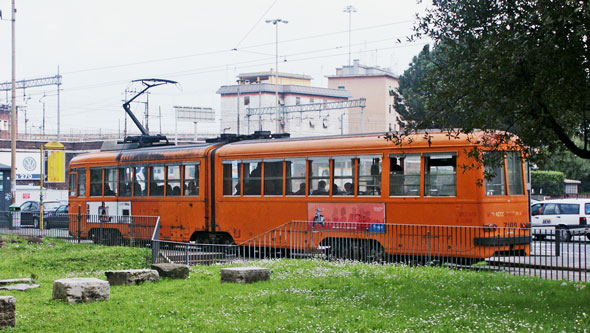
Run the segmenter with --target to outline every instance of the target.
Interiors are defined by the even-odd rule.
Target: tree
[[[532,147],[533,158],[547,156],[554,152],[567,150],[584,159],[590,159],[590,110],[590,5],[584,1],[562,0],[471,0],[453,1],[433,0],[433,5],[420,20],[414,37],[428,36],[435,41],[433,52],[426,49],[414,60],[410,67],[400,78],[400,87],[397,91],[401,98],[395,107],[404,118],[408,131],[431,124],[443,129],[460,128],[460,132],[471,133],[477,128],[493,133],[513,133],[518,136],[517,145]],[[515,139],[509,135],[499,141]]]

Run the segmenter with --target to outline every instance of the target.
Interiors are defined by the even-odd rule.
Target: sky
[[[163,133],[174,133],[174,105],[212,107],[219,112],[220,96],[216,92],[220,86],[235,84],[238,73],[268,71],[275,67],[276,27],[264,20],[280,18],[289,22],[278,26],[279,72],[310,75],[314,86],[327,87],[326,76],[335,74],[336,69],[349,63],[349,14],[343,11],[350,4],[357,10],[351,14],[351,59],[359,59],[361,64],[389,68],[396,74],[401,74],[427,42],[423,40],[409,43],[404,39],[411,34],[418,13],[423,11],[426,5],[413,0],[325,0],[321,1],[253,0],[245,1],[231,0],[205,1],[183,0],[164,1],[148,0],[83,0],[16,0],[16,80],[40,78],[61,74],[60,115],[61,133],[123,133],[124,112],[121,106],[127,89],[137,89],[141,86],[130,81],[145,78],[159,78],[177,81],[179,85],[167,85],[151,89],[149,97],[149,126],[152,133],[160,133],[160,120]],[[48,86],[17,91],[17,105],[27,111],[27,133],[40,133],[45,103],[45,133],[55,133],[57,129],[57,86]],[[0,10],[4,19],[0,22],[0,82],[11,82],[11,0],[0,0]],[[132,108],[137,117],[143,120],[146,103],[133,103]],[[199,123],[199,133],[213,133],[219,125]],[[178,132],[193,133],[193,124],[180,122]],[[10,104],[10,92],[0,91],[0,104]],[[24,112],[19,112],[19,132],[24,132]],[[145,96],[137,99],[146,102]],[[135,127],[129,122],[128,129]]]

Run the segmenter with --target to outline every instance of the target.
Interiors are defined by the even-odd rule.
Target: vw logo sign
[[[31,157],[26,157],[23,161],[23,167],[28,171],[32,171],[36,169],[37,165],[37,163],[35,159]]]

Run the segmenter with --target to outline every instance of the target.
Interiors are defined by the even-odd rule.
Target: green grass
[[[51,299],[53,281],[58,278],[88,276],[105,279],[103,270],[145,267],[145,250],[103,246],[69,244],[55,241],[53,247],[48,240],[39,245],[9,243],[7,248],[0,249],[0,278],[36,277],[42,288],[21,292],[0,291],[0,295],[14,295],[17,299],[17,327],[7,331],[69,332],[80,331],[116,332],[141,331],[184,332],[215,331],[465,331],[559,331],[572,332],[590,330],[590,284],[543,280],[500,273],[461,271],[432,267],[379,266],[356,263],[301,260],[264,261],[245,264],[272,268],[271,281],[242,285],[220,283],[220,266],[193,267],[189,280],[163,279],[159,282],[135,286],[112,286],[109,301],[73,305]]]

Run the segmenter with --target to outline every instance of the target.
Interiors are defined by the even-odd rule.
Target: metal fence
[[[113,216],[78,214],[74,213],[64,214],[45,213],[43,220],[38,213],[0,211],[0,234],[16,234],[28,237],[45,237],[61,239],[72,242],[79,242],[107,245],[118,245],[144,247],[150,247],[154,229],[160,218],[153,216]]]
[[[383,264],[434,265],[488,271],[507,271],[513,274],[537,276],[549,279],[564,279],[576,281],[590,281],[590,260],[587,228],[581,228],[566,239],[567,234],[562,229],[548,228],[505,228],[492,226],[482,227],[378,224],[350,222],[327,222],[293,221],[237,245],[178,243],[159,240],[159,228],[155,229],[152,247],[152,262],[171,262],[191,265],[225,263],[236,261],[283,258],[314,258],[330,260],[353,260]]]

